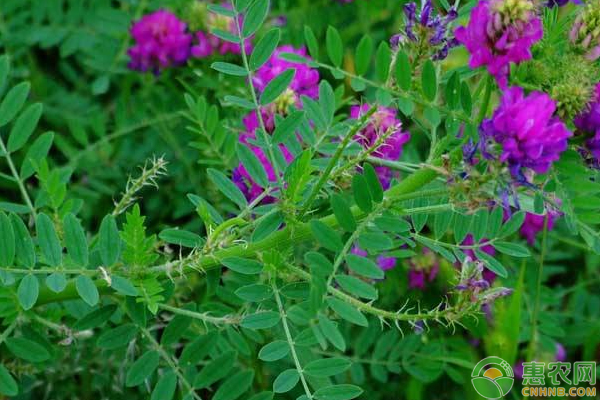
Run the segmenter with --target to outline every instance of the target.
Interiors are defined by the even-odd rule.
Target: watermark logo
[[[514,374],[510,365],[504,360],[498,357],[490,356],[480,361],[474,368],[471,375],[471,381],[478,394],[487,399],[499,399],[508,394],[512,387],[514,382]]]

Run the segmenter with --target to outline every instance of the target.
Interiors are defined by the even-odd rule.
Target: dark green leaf
[[[203,367],[199,374],[195,377],[193,385],[196,388],[203,388],[209,386],[228,375],[234,365],[237,356],[235,351],[229,351],[211,361]]]
[[[126,346],[129,343],[135,338],[137,332],[137,328],[135,324],[128,323],[103,332],[98,338],[96,345],[101,348],[111,350]]]
[[[339,33],[336,29],[329,25],[326,34],[326,42],[327,52],[329,57],[331,61],[336,67],[340,67],[342,63],[343,57],[343,46],[341,37]]]
[[[352,363],[347,359],[343,358],[336,357],[338,358],[326,358],[312,361],[305,365],[303,369],[306,374],[317,377],[327,377],[339,374],[349,369]]]
[[[68,213],[65,217],[63,221],[64,239],[68,253],[72,260],[79,266],[84,267],[88,265],[88,246],[84,231],[79,221],[72,213]]]
[[[374,48],[373,41],[371,37],[366,35],[361,38],[358,44],[356,51],[355,60],[355,67],[357,75],[364,75],[368,71],[369,65],[371,61]]]
[[[28,310],[32,308],[35,304],[38,298],[39,292],[39,283],[37,278],[33,275],[29,274],[24,276],[19,285],[17,292],[17,296],[21,305],[24,310]]]
[[[151,400],[172,400],[176,390],[177,386],[177,376],[174,372],[170,371],[162,376],[157,382],[151,395]]]
[[[80,275],[75,279],[76,289],[78,294],[85,302],[91,306],[95,306],[99,300],[99,294],[97,289],[93,281],[89,276],[85,275]]]
[[[23,106],[29,93],[30,85],[28,82],[23,82],[10,89],[0,104],[0,128],[11,121]]]
[[[368,185],[366,180],[363,175],[356,174],[353,178],[352,183],[352,189],[355,201],[359,208],[365,212],[370,212],[372,208],[372,200]]]
[[[346,291],[356,296],[368,299],[373,300],[377,298],[377,290],[371,285],[353,276],[345,275],[337,275],[336,278],[337,283]]]
[[[264,64],[270,57],[277,46],[279,42],[281,33],[279,28],[274,28],[265,34],[263,37],[254,48],[250,57],[250,67],[252,70],[256,70]]]
[[[11,222],[8,216],[2,212],[0,212],[0,267],[12,267],[13,265],[16,250],[15,235]]]
[[[287,89],[294,77],[296,70],[294,69],[288,69],[283,72],[274,78],[268,83],[263,92],[260,98],[260,101],[263,106],[269,104],[274,101]]]
[[[148,351],[135,361],[128,370],[126,377],[126,387],[133,387],[142,384],[155,370],[158,366],[159,362],[159,353],[156,351]]]
[[[324,223],[319,220],[310,220],[310,227],[313,234],[319,243],[324,247],[330,250],[335,251],[339,251],[342,249],[343,245],[342,241],[340,237],[337,232]]]
[[[425,96],[429,101],[433,101],[435,99],[437,91],[437,78],[435,68],[432,61],[428,59],[424,64],[422,70],[421,83],[422,81],[422,89]]]
[[[259,185],[263,188],[266,188],[268,185],[268,180],[267,175],[263,166],[254,153],[245,145],[239,142],[236,147],[238,157],[240,161],[252,179]]]
[[[342,228],[343,228],[347,231],[351,232],[356,229],[356,222],[354,217],[349,207],[346,202],[341,195],[337,194],[333,194],[330,199],[330,203],[336,219]]]
[[[334,385],[321,388],[317,390],[314,394],[314,398],[317,400],[348,400],[353,399],[361,395],[364,391],[359,387],[354,385],[346,384],[342,384],[338,385]]]
[[[368,321],[364,315],[358,310],[349,304],[341,300],[332,297],[327,299],[329,306],[342,318],[348,321],[357,325],[366,327],[369,325]]]
[[[247,391],[251,387],[254,377],[254,371],[246,370],[237,373],[225,380],[219,387],[212,400],[234,400],[238,398]]]
[[[295,132],[300,126],[304,120],[305,112],[303,111],[295,111],[290,114],[283,120],[278,123],[277,124],[272,137],[272,143],[277,144],[282,143],[288,140]]]
[[[210,66],[217,71],[223,73],[227,75],[246,77],[248,73],[246,69],[242,67],[235,64],[224,62],[215,62]]]
[[[222,264],[234,271],[242,274],[249,275],[257,274],[261,272],[263,268],[262,264],[258,262],[253,260],[236,257],[229,257],[222,260]]]
[[[123,277],[112,274],[111,277],[111,287],[117,292],[126,296],[137,296],[138,292],[132,283],[127,279]]]
[[[215,169],[209,168],[207,171],[208,175],[211,180],[224,195],[236,204],[241,208],[245,208],[248,204],[246,199],[244,195],[238,187],[226,176],[221,172]]]
[[[247,38],[254,34],[260,27],[265,19],[268,13],[269,9],[269,0],[256,0],[249,8],[245,14],[243,22],[242,31],[243,37]]]
[[[121,245],[121,241],[115,218],[109,214],[104,217],[100,225],[98,246],[102,262],[106,266],[112,266],[117,262],[120,254]]]
[[[379,279],[384,279],[384,273],[382,269],[377,266],[374,262],[367,258],[353,254],[346,255],[346,260],[350,269],[359,274],[368,278]]]
[[[10,352],[19,358],[34,363],[46,361],[50,358],[50,354],[45,347],[31,340],[21,337],[6,338],[5,343]]]
[[[47,215],[42,213],[37,215],[36,222],[36,229],[38,238],[38,242],[45,260],[47,264],[56,267],[61,265],[62,261],[62,247],[60,244],[53,222]]]
[[[262,347],[258,355],[259,358],[264,361],[270,362],[279,360],[289,354],[290,350],[289,345],[286,341],[280,340],[276,340]]]
[[[7,146],[8,152],[14,152],[23,147],[33,132],[41,116],[43,107],[39,102],[28,107],[16,120],[10,133]]]
[[[412,74],[410,62],[407,54],[403,51],[399,50],[396,55],[395,66],[395,78],[398,85],[402,90],[407,91],[411,89]]]
[[[275,380],[273,384],[273,391],[276,393],[285,393],[291,390],[296,386],[299,381],[300,377],[296,369],[287,369],[279,374]]]
[[[376,66],[376,73],[378,80],[382,82],[386,82],[388,78],[390,68],[391,60],[391,50],[386,42],[381,42],[377,50],[376,57],[375,68]]]
[[[10,397],[18,395],[18,386],[16,382],[4,365],[0,364],[0,394],[5,395]],[[3,57],[0,60],[0,68],[2,68],[2,61],[7,57]],[[0,75],[3,73],[0,71]]]
[[[278,324],[280,319],[280,315],[278,312],[270,311],[264,311],[251,314],[247,315],[243,318],[241,322],[241,326],[248,329],[268,329],[273,327]]]

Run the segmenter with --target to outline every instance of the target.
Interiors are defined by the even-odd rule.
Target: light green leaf
[[[299,381],[300,377],[296,369],[287,369],[279,374],[275,380],[273,384],[273,391],[276,393],[285,393],[291,390],[296,386]]]
[[[11,121],[23,106],[29,93],[30,85],[28,82],[22,82],[11,89],[6,95],[0,105],[0,128]]]
[[[60,266],[62,262],[62,246],[61,246],[53,223],[49,216],[42,213],[37,215],[36,222],[36,229],[38,238],[38,242],[45,260],[48,264],[54,267]]]
[[[29,274],[24,276],[19,285],[17,292],[17,296],[21,305],[24,310],[28,310],[32,308],[35,304],[38,298],[39,292],[39,283],[37,278],[33,275]]]
[[[88,254],[88,245],[84,231],[79,221],[72,213],[68,213],[65,217],[63,221],[64,238],[68,254],[75,263],[82,267],[88,266],[89,257]]]
[[[90,306],[94,306],[98,303],[99,299],[99,294],[96,286],[93,281],[89,276],[85,275],[81,275],[76,278],[75,283],[77,292],[82,299]]]

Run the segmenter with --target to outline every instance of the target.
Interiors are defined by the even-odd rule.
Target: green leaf
[[[364,391],[359,387],[354,385],[346,384],[341,384],[339,385],[334,385],[321,388],[316,391],[313,395],[316,400],[348,400],[353,399],[361,395]]]
[[[216,345],[218,338],[217,332],[213,331],[198,337],[184,348],[179,359],[180,365],[194,365],[204,358]]]
[[[118,261],[121,247],[121,241],[115,218],[109,214],[104,217],[100,225],[98,246],[102,262],[106,266],[112,266]]]
[[[173,397],[177,388],[177,375],[173,371],[169,371],[162,376],[157,382],[151,395],[151,400],[172,400]]]
[[[319,103],[327,126],[330,126],[333,120],[335,114],[336,106],[336,100],[334,91],[330,84],[326,80],[322,80],[319,84]]]
[[[0,57],[0,90],[2,90],[5,84],[8,79],[8,77],[10,69],[9,58],[6,54]]]
[[[407,54],[403,50],[399,50],[396,55],[395,66],[395,78],[398,85],[402,90],[407,91],[411,89],[412,74],[410,62]]]
[[[28,310],[32,308],[35,304],[38,298],[39,292],[39,283],[37,278],[33,275],[29,274],[24,276],[19,285],[17,292],[17,296],[20,304],[24,310]]]
[[[84,267],[88,265],[88,246],[84,231],[79,221],[72,213],[68,213],[64,218],[63,222],[64,238],[68,254],[77,265]]]
[[[452,73],[452,74],[446,85],[445,90],[445,98],[448,105],[450,109],[454,110],[458,108],[460,99],[460,76],[456,71]]]
[[[314,59],[318,59],[319,53],[319,47],[316,36],[315,35],[312,29],[308,25],[304,25],[304,34],[305,42],[309,51],[309,53]]]
[[[367,213],[372,210],[372,200],[371,196],[366,179],[363,175],[356,174],[353,178],[352,183],[352,189],[354,197],[356,203],[360,209]]]
[[[507,271],[503,265],[493,257],[482,251],[476,248],[475,253],[476,257],[482,261],[486,266],[490,270],[503,278],[507,277]]]
[[[242,31],[243,37],[247,38],[254,34],[262,25],[268,13],[269,9],[269,0],[256,0],[250,7],[244,16]]]
[[[435,68],[432,61],[428,59],[424,64],[422,70],[421,83],[422,81],[422,89],[425,96],[429,101],[433,101],[435,99],[437,90],[437,78]]]
[[[286,341],[280,340],[276,340],[262,347],[258,355],[259,359],[268,362],[276,361],[281,359],[288,355],[290,351],[289,345]]]
[[[60,266],[62,262],[62,246],[61,246],[53,223],[49,216],[42,213],[37,215],[36,222],[36,228],[38,240],[38,243],[44,256],[46,263],[54,267]]]
[[[246,301],[253,302],[261,302],[265,300],[270,299],[273,295],[273,291],[271,286],[263,284],[252,284],[250,285],[242,286],[235,291],[235,294],[242,299]]]
[[[228,375],[234,365],[237,355],[235,351],[229,351],[211,361],[203,367],[199,374],[195,377],[193,385],[196,388],[204,388],[209,386]]]
[[[305,115],[305,111],[294,111],[281,121],[277,123],[276,127],[273,133],[272,140],[272,144],[277,144],[285,142],[293,135],[300,126],[304,120]]]
[[[263,92],[260,98],[260,101],[263,106],[269,104],[274,101],[287,89],[294,77],[296,70],[292,68],[286,70],[274,78],[268,83]]]
[[[43,108],[39,102],[30,106],[19,116],[14,124],[9,136],[7,147],[8,151],[12,153],[23,147],[33,132],[41,116]]]
[[[352,363],[348,360],[349,359],[337,357],[335,358],[326,358],[312,361],[305,365],[303,369],[306,374],[317,377],[327,377],[336,375],[342,373],[350,368]]]
[[[363,171],[365,180],[372,198],[376,202],[381,202],[384,196],[384,192],[376,172],[374,168],[371,164],[365,163],[363,166]]]
[[[352,254],[346,255],[346,260],[350,269],[358,274],[368,278],[379,279],[383,279],[385,274],[382,269],[377,266],[373,261],[365,257]]]
[[[249,65],[252,70],[256,70],[262,66],[270,57],[276,48],[280,40],[281,33],[279,28],[274,28],[265,34],[255,47],[252,52],[250,59]]]
[[[85,315],[78,320],[72,328],[79,330],[84,330],[94,328],[100,326],[110,319],[116,310],[116,305],[108,305],[94,310]]]
[[[488,238],[493,238],[497,237],[499,231],[502,225],[504,212],[502,207],[495,207],[490,213],[488,220],[488,226],[486,234]]]
[[[54,132],[46,132],[38,137],[29,148],[26,154],[20,170],[20,176],[23,181],[35,173],[34,164],[37,164],[46,157],[52,145],[54,138]]]
[[[259,393],[249,398],[248,400],[273,400],[273,392],[268,391],[264,391],[264,392]]]
[[[377,50],[376,57],[375,65],[376,69],[376,75],[379,81],[384,82],[388,79],[391,61],[391,50],[386,42],[381,42]]]
[[[250,370],[245,370],[237,373],[226,380],[220,385],[212,400],[234,400],[238,398],[248,390],[249,390],[254,379],[254,371]]]
[[[346,344],[344,339],[342,335],[335,324],[331,321],[325,316],[321,314],[318,315],[319,327],[321,331],[327,340],[331,343],[339,350],[343,352],[346,350]]]
[[[352,232],[356,229],[356,222],[354,217],[349,207],[346,202],[341,195],[334,193],[330,199],[330,203],[335,216],[337,220],[341,227],[347,231]]]
[[[18,395],[18,386],[16,382],[4,365],[0,363],[0,394],[11,397]],[[0,60],[0,70],[2,67],[2,61],[7,58],[3,56]],[[3,72],[0,71],[0,78]],[[1,78],[0,83],[2,83]]]
[[[366,327],[369,325],[368,321],[364,315],[358,310],[349,304],[339,299],[331,297],[327,299],[329,306],[342,318],[352,323],[357,325]]]
[[[21,218],[14,214],[10,214],[10,218],[15,236],[15,245],[16,262],[19,264],[29,268],[33,268],[35,264],[35,252],[33,242],[28,230]]]
[[[136,296],[139,294],[137,290],[131,282],[127,279],[123,277],[117,275],[111,274],[111,287],[117,292],[126,296]]]
[[[50,358],[50,354],[45,347],[31,340],[21,337],[6,338],[5,343],[10,352],[19,358],[29,362],[36,363],[45,361]]]
[[[12,267],[14,259],[16,250],[15,235],[11,222],[8,216],[2,212],[0,212],[0,266],[5,267]]]
[[[101,348],[111,350],[123,347],[130,343],[135,337],[137,333],[137,328],[135,324],[128,323],[103,332],[98,338],[96,345]]]
[[[204,242],[201,236],[195,233],[186,230],[175,228],[170,228],[162,230],[159,234],[159,238],[167,243],[174,244],[179,246],[191,248],[195,248],[201,246]]]
[[[470,229],[471,224],[473,219],[471,215],[466,215],[458,213],[455,216],[453,228],[454,228],[454,237],[456,243],[462,243],[467,235]]]
[[[310,220],[310,227],[313,234],[319,243],[324,247],[332,251],[339,251],[343,248],[343,244],[341,239],[337,232],[323,222],[319,220]]]
[[[333,266],[329,260],[322,254],[318,252],[311,251],[306,253],[304,258],[306,262],[309,266],[311,270],[311,273],[315,274],[319,276],[326,277],[333,273]]]
[[[279,212],[275,212],[265,216],[259,220],[253,233],[252,232],[251,242],[256,242],[266,238],[270,234],[276,231],[280,227],[283,222],[283,215]]]
[[[377,290],[371,285],[353,276],[345,275],[337,275],[336,278],[337,283],[346,291],[354,295],[364,298],[372,300],[377,299]]]
[[[159,353],[156,351],[147,351],[131,365],[126,376],[126,387],[133,387],[142,384],[155,370],[158,366],[159,362]]]
[[[278,312],[270,311],[265,311],[247,315],[243,318],[241,322],[241,326],[248,329],[267,329],[271,328],[275,326],[279,323],[280,318],[280,314]]]
[[[433,226],[434,236],[436,239],[440,239],[445,233],[451,224],[453,218],[453,214],[450,210],[446,212],[439,212],[435,214],[434,218],[434,222]]]
[[[525,212],[519,211],[512,215],[508,221],[502,226],[498,235],[500,237],[505,237],[510,235],[516,232],[520,228],[524,221],[525,217]]]
[[[227,75],[238,76],[242,77],[247,76],[248,73],[246,69],[242,67],[235,64],[224,62],[215,62],[210,66],[217,71]]]
[[[98,303],[99,299],[99,294],[97,289],[93,281],[89,276],[85,275],[80,275],[75,279],[76,290],[80,297],[90,306],[94,306]]]
[[[528,257],[531,255],[528,249],[525,247],[515,243],[511,243],[507,242],[498,241],[493,243],[494,248],[500,252],[511,256],[518,257]]]
[[[268,185],[268,179],[267,175],[263,166],[254,153],[247,146],[243,144],[238,142],[236,148],[238,157],[240,161],[250,176],[257,184],[263,188],[266,188]]]
[[[275,380],[273,384],[273,391],[276,393],[285,393],[291,390],[296,386],[299,381],[300,377],[296,369],[287,369],[279,374]]]
[[[343,59],[343,46],[341,37],[338,31],[332,26],[328,26],[326,34],[326,46],[328,55],[331,61],[336,67],[340,67],[342,63]]]
[[[0,105],[0,128],[11,121],[23,106],[29,93],[30,85],[28,82],[22,82],[11,89],[6,95]]]
[[[253,275],[262,272],[263,267],[261,263],[253,260],[236,257],[229,257],[222,260],[222,264],[234,271],[242,274],[249,275]]]
[[[209,168],[207,172],[210,179],[225,196],[236,204],[242,209],[246,208],[248,204],[246,199],[244,195],[238,187],[228,178],[221,172],[215,169]]]
[[[364,35],[361,39],[358,44],[356,51],[355,60],[355,67],[357,75],[364,75],[368,71],[369,65],[371,61],[374,48],[373,39],[368,35]]]
[[[64,273],[55,272],[47,276],[45,282],[47,287],[51,290],[56,293],[60,293],[66,288],[67,282],[66,277]]]
[[[188,316],[184,315],[176,315],[167,325],[162,334],[160,343],[162,347],[167,347],[177,343],[180,338],[185,335],[187,330],[192,323],[192,318]]]
[[[466,82],[462,82],[461,86],[460,95],[460,102],[463,109],[467,115],[471,115],[472,109],[472,100],[470,90],[468,85]]]
[[[488,225],[488,219],[489,215],[487,209],[481,209],[475,214],[473,224],[471,225],[471,229],[472,233],[475,243],[479,242],[483,239],[487,229]]]

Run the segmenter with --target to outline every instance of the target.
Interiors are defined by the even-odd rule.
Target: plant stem
[[[548,214],[546,214],[544,218],[544,226],[542,236],[542,241],[539,264],[537,274],[536,292],[531,324],[532,324],[532,335],[528,351],[528,360],[534,360],[536,351],[538,336],[537,330],[538,322],[538,316],[540,305],[541,290],[543,277],[543,267],[546,250],[546,246],[548,226]]]
[[[0,138],[0,149],[7,161],[9,168],[14,179],[18,186],[22,196],[33,217],[36,217],[36,212],[32,202],[22,180],[21,179],[17,171],[10,155],[1,137]]]
[[[492,80],[492,76],[488,74],[486,78],[485,85],[485,90],[484,94],[483,101],[480,107],[477,119],[477,123],[478,125],[482,122],[486,115],[490,100],[493,83]]]
[[[287,318],[284,307],[279,294],[275,281],[276,278],[273,278],[272,286],[274,295],[276,300],[287,342],[290,348],[292,358],[299,376],[306,395],[309,400],[313,398],[305,378],[303,374],[303,370],[296,352],[293,339],[287,322]]]

